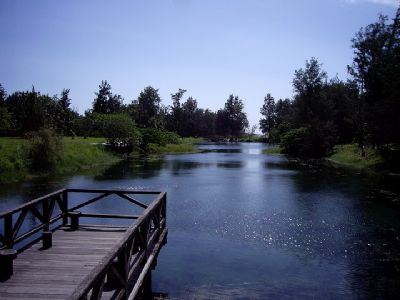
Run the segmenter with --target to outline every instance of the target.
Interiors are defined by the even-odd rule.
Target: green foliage
[[[106,140],[105,138],[85,138],[77,137],[73,139],[65,137],[63,140],[64,148],[62,159],[57,166],[56,172],[61,174],[70,173],[97,166],[106,165],[117,162],[120,158],[114,152],[106,151],[103,145]]]
[[[97,114],[94,119],[94,125],[98,130],[101,136],[107,138],[107,142],[115,148],[125,148],[131,150],[136,147],[140,144],[141,136],[140,132],[136,128],[134,123],[131,118],[127,115],[121,114]]]
[[[123,150],[128,153],[141,144],[141,133],[136,127],[134,121],[126,114],[107,114],[87,113],[85,116],[76,120],[74,126],[75,130],[79,135],[99,137],[104,137],[107,139],[107,143],[113,148]]]
[[[6,107],[1,107],[0,105],[0,133],[1,135],[5,135],[12,130],[12,117],[10,113],[8,111]]]
[[[72,174],[82,170],[116,162],[120,158],[114,154],[105,150],[102,144],[105,142],[105,138],[87,138],[75,137],[74,139],[65,137],[63,140],[63,148],[60,152],[60,159],[57,160],[54,168],[49,170],[42,170],[44,169],[34,170],[31,167],[31,162],[28,157],[29,144],[28,140],[20,138],[0,138],[0,183],[7,183],[30,178],[38,174],[48,173],[65,174]]]
[[[367,139],[372,145],[376,145],[380,147],[392,143],[400,144],[400,136],[399,132],[400,124],[400,6],[392,22],[388,22],[388,18],[381,15],[378,21],[360,29],[353,40],[352,46],[355,54],[352,66],[348,68],[350,73],[359,86],[360,92],[363,100],[359,108],[363,114],[358,131],[358,141],[361,146]]]
[[[230,95],[225,104],[224,109],[218,111],[216,119],[216,130],[219,135],[227,137],[231,137],[231,139],[236,139],[245,132],[245,130],[249,125],[246,113],[242,110],[244,110],[244,105],[242,100],[237,96]]]
[[[368,146],[365,150],[365,156],[362,156],[362,152],[357,144],[347,144],[345,145],[339,145],[334,147],[333,154],[329,158],[329,160],[336,164],[358,169],[375,168],[380,165],[384,162],[384,157],[377,151]]]
[[[192,144],[185,144],[187,143],[179,144],[168,144],[161,146],[157,144],[155,144],[149,143],[147,149],[148,153],[157,154],[166,154],[187,153],[192,153],[197,152],[197,151],[196,147]]]
[[[93,112],[101,114],[112,114],[121,112],[123,99],[120,95],[113,94],[111,91],[111,86],[106,80],[101,82],[99,86],[99,92],[95,93],[96,97],[93,102]]]
[[[263,154],[276,155],[278,155],[282,153],[282,151],[281,147],[277,146],[269,148],[268,148],[264,150],[263,149]]]
[[[30,168],[33,170],[42,171],[46,171],[54,169],[57,163],[61,160],[62,150],[62,141],[61,137],[56,134],[54,130],[50,129],[43,129],[38,131],[29,133],[25,136],[28,140],[28,145],[27,156],[30,163]]]
[[[52,126],[60,132],[64,133],[64,135],[74,135],[73,127],[73,123],[74,119],[78,118],[78,113],[74,111],[70,108],[71,103],[71,99],[69,98],[69,94],[70,90],[64,88],[59,99],[57,95],[53,97],[54,104],[52,105],[52,109],[51,113],[52,117]]]
[[[298,128],[287,131],[282,137],[281,140],[282,153],[288,154],[291,155],[303,155],[307,146],[307,141],[309,138],[310,134],[308,129],[303,127]]]
[[[151,144],[161,146],[165,146],[168,144],[179,144],[180,142],[180,137],[175,133],[159,129],[153,128],[142,128],[140,130],[142,138],[141,144],[140,147],[143,151],[147,151],[149,148]]]
[[[73,119],[79,115],[70,108],[70,100],[68,96],[69,90],[64,88],[60,100],[57,95],[50,97],[47,95],[42,95],[33,88],[31,91],[21,92],[15,92],[4,99],[0,100],[0,132],[2,135],[17,136],[21,136],[28,132],[51,127],[60,132],[67,134],[71,134]]]
[[[135,103],[137,106],[137,115],[138,117],[136,121],[139,126],[145,128],[154,127],[158,127],[159,122],[158,118],[160,111],[160,107],[161,99],[158,93],[158,89],[148,86],[141,92],[138,98]]]
[[[354,138],[359,121],[358,106],[358,92],[353,82],[344,83],[336,78],[328,81],[326,73],[316,59],[312,57],[311,61],[306,61],[305,69],[296,70],[293,82],[295,93],[293,102],[287,99],[274,103],[272,96],[266,97],[262,111],[266,117],[259,122],[264,126],[270,142],[281,143],[284,152],[292,155],[312,157],[322,157],[328,155],[337,141],[348,142]]]
[[[271,130],[275,127],[276,123],[276,106],[274,100],[274,98],[268,93],[266,97],[264,99],[264,103],[261,109],[260,108],[260,112],[263,117],[260,121],[259,124],[260,124],[260,128],[263,134],[270,134]]]

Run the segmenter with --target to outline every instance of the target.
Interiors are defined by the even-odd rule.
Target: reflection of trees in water
[[[237,168],[242,168],[244,165],[243,161],[229,161],[205,162],[195,161],[175,160],[167,160],[164,167],[170,170],[172,174],[177,176],[182,174],[189,170],[201,168],[215,168],[213,167],[230,169]]]
[[[229,154],[242,153],[242,149],[205,149],[200,151],[202,152],[200,153],[225,153]]]
[[[138,159],[130,159],[124,160],[110,166],[98,175],[94,176],[95,180],[125,179],[132,179],[139,178],[143,179],[150,178],[158,176],[164,164],[164,160],[161,156],[160,158]]]

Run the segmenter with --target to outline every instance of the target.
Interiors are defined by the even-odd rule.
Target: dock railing
[[[42,231],[42,235],[20,248],[17,252],[21,252],[30,245],[42,239],[44,249],[52,246],[52,232],[63,226],[69,226],[70,230],[77,230],[80,225],[80,218],[108,218],[136,220],[127,229],[122,238],[108,253],[104,258],[79,285],[69,299],[100,299],[105,286],[108,292],[113,291],[112,299],[135,299],[143,293],[151,269],[155,266],[157,256],[162,246],[166,241],[167,234],[166,219],[166,192],[96,189],[63,189],[36,199],[8,211],[0,214],[0,222],[3,222],[3,229],[0,235],[0,248],[4,259],[11,256],[11,275],[12,273],[12,261],[17,253],[13,246],[26,240]],[[111,195],[116,195],[143,209],[141,214],[135,215],[84,213],[78,210]],[[96,195],[84,200],[72,207],[69,206],[69,196],[73,193]],[[37,225],[21,233],[21,228],[29,212],[39,221]],[[134,198],[135,195],[156,195],[155,199],[148,205]],[[15,255],[10,255],[10,251],[14,251]],[[52,226],[58,222],[60,225]]]

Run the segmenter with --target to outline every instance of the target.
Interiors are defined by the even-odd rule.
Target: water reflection
[[[400,223],[399,206],[396,201],[400,197],[398,182],[392,178],[367,176],[341,170],[292,161],[280,156],[260,155],[266,145],[256,144],[215,144],[200,146],[205,152],[194,154],[169,155],[159,159],[138,159],[122,162],[92,175],[37,181],[4,191],[0,203],[1,207],[9,207],[31,196],[50,191],[63,186],[97,188],[152,189],[168,191],[168,211],[169,241],[161,253],[153,279],[154,290],[166,292],[171,297],[206,299],[235,298],[275,298],[300,299],[319,298],[328,299],[349,298],[394,298],[400,291],[399,239]],[[127,209],[124,205],[111,199],[92,210],[101,210],[103,205],[116,210]]]
[[[151,158],[144,158],[140,159],[136,158],[123,160],[115,164],[110,166],[103,171],[99,174],[95,176],[95,180],[116,180],[125,179],[146,178],[150,178],[158,176],[164,164],[164,161],[162,157],[153,157]]]

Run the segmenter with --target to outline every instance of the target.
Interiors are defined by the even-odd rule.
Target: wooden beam
[[[125,219],[137,219],[141,216],[137,215],[130,215],[112,214],[105,214],[87,213],[81,213],[80,217],[99,218],[106,218]]]
[[[68,211],[73,211],[81,208],[99,200],[108,196],[112,194],[112,192],[107,192],[101,195],[84,202],[74,207],[69,209]]]
[[[133,198],[118,192],[119,193],[114,193],[117,195],[127,200],[132,203],[137,205],[143,208],[146,208],[149,207],[145,204],[135,199],[133,199]]]

